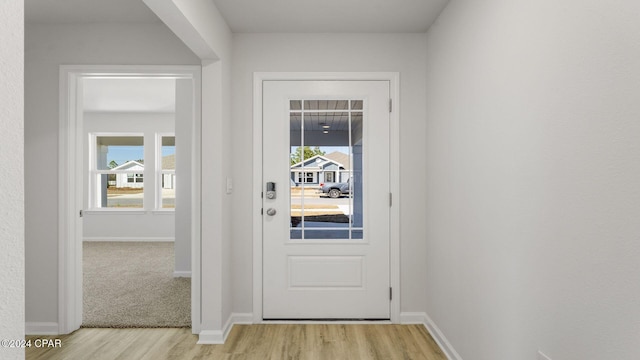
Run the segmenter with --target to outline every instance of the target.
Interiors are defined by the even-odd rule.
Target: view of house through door
[[[263,319],[390,319],[390,166],[389,81],[263,81]]]

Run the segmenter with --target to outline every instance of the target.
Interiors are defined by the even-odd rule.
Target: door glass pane
[[[352,111],[350,107],[359,102],[362,109],[362,100],[353,101],[345,100],[291,100],[290,105],[290,163],[291,197],[290,205],[291,227],[290,233],[291,239],[317,240],[324,239],[362,239],[362,131],[363,121],[362,110]],[[355,179],[356,173],[359,179]]]
[[[304,109],[307,110],[349,110],[349,100],[304,100]],[[296,110],[292,108],[291,110]]]
[[[362,170],[363,158],[363,113],[360,111],[351,113],[351,152],[353,167],[351,174],[352,206],[352,238],[357,239],[363,239],[363,174]],[[362,101],[360,101],[360,108],[362,108]]]

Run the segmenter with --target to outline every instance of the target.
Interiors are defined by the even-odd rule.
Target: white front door
[[[390,90],[389,81],[263,81],[263,319],[390,319],[390,225],[389,104]],[[345,183],[300,183],[290,168],[295,167],[300,171],[318,174],[325,166],[337,166],[328,162],[340,164],[334,171],[347,174],[336,179]]]

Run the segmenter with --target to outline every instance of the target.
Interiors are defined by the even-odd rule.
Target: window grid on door
[[[354,162],[354,119],[358,119],[358,148],[362,147],[363,100],[302,100],[291,100],[289,109],[291,140],[292,175],[290,239],[295,240],[359,240],[363,239],[362,208],[362,158],[360,150],[357,157],[358,161]],[[321,186],[328,182],[336,183],[340,192],[327,193]],[[343,158],[346,165],[328,157],[322,149],[339,150],[331,153],[335,157]],[[323,169],[323,166],[333,166],[329,169]],[[358,192],[354,185],[359,183]]]

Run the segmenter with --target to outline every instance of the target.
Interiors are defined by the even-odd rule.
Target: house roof
[[[310,162],[310,161],[316,159],[314,160],[320,159],[325,161],[329,160],[321,155],[315,155],[315,156],[305,159],[302,161],[292,165],[291,164],[291,168],[295,168],[300,167],[303,163]]]
[[[350,158],[348,154],[343,153],[339,151],[336,151],[331,153],[324,155],[324,157],[329,159],[340,164],[344,167],[345,171],[350,169]]]
[[[299,162],[291,166],[291,169],[296,169],[301,167],[303,163],[314,161],[318,165],[314,166],[306,166],[304,167],[310,170],[313,169],[322,169],[329,163],[337,164],[336,165],[345,170],[349,170],[349,155],[336,151],[331,153],[327,155],[316,155],[301,162]]]
[[[113,170],[126,170],[133,167],[137,167],[144,168],[144,166],[142,163],[132,160],[130,160],[112,169]]]
[[[162,159],[162,169],[165,170],[175,170],[175,154],[173,154],[171,155],[163,156]]]
[[[164,156],[162,158],[162,170],[175,170],[175,154]],[[144,169],[144,164],[134,160],[130,160],[112,169],[113,170],[126,170],[132,167],[137,166]]]

